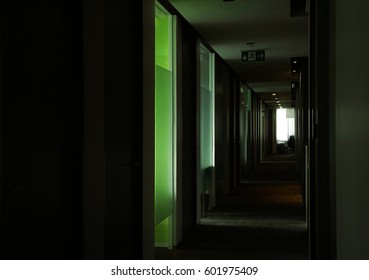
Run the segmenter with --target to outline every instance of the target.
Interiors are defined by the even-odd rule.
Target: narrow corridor
[[[217,207],[202,218],[201,223],[178,247],[172,250],[157,250],[157,258],[162,259],[272,259],[308,259],[308,238],[301,185],[296,178],[292,163],[272,161],[274,162],[264,163],[250,176],[250,180],[243,183],[229,194],[217,197]]]

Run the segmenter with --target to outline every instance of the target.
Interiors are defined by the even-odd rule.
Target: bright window
[[[289,137],[295,135],[295,111],[292,107],[291,109],[277,109],[277,142],[283,142],[288,141]]]

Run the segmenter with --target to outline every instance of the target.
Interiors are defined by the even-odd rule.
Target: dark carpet
[[[217,204],[215,209],[204,216],[198,226],[175,248],[171,250],[157,249],[155,256],[159,259],[198,260],[203,259],[226,259],[278,260],[308,259],[308,237],[305,219],[305,213],[301,185],[298,181],[298,177],[293,165],[283,165],[276,169],[271,165],[265,164],[260,169],[256,170],[249,180],[244,182],[237,188],[227,195],[217,196]]]

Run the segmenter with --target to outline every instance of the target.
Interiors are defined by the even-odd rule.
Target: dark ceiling
[[[236,0],[232,1],[214,0],[170,0],[170,2],[179,12],[198,32],[221,57],[227,62],[242,79],[272,107],[277,105],[273,93],[276,93],[283,107],[291,107],[291,82],[299,78],[291,70],[291,57],[308,57],[308,19],[306,15],[307,5],[306,1],[290,0]],[[241,57],[241,51],[265,50],[265,60],[257,62],[242,62]]]

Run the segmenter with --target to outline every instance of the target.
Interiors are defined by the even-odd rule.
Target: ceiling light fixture
[[[300,73],[301,69],[302,61],[303,63],[302,57],[291,57],[290,59],[291,73]]]
[[[273,96],[277,95],[275,94],[277,93],[272,93]]]

